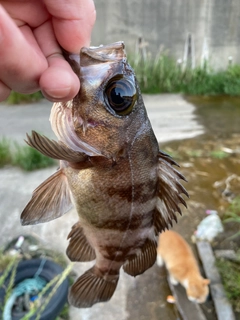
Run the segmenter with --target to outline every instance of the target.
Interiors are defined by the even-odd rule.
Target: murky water
[[[240,98],[220,97],[189,97],[188,101],[196,105],[196,116],[199,122],[203,124],[206,130],[206,133],[195,138],[181,141],[177,141],[163,145],[162,148],[173,155],[177,159],[181,166],[184,173],[188,180],[187,188],[190,193],[192,201],[199,202],[202,207],[216,209],[222,212],[226,207],[231,199],[238,194],[240,195],[240,181],[238,177],[240,177]],[[225,180],[230,177],[229,185]]]

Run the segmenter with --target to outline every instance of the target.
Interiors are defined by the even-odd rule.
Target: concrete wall
[[[191,34],[192,44],[192,54],[193,62],[200,63],[203,51],[207,57],[208,55],[212,65],[218,68],[223,67],[227,65],[229,56],[233,56],[233,62],[240,62],[240,0],[95,0],[97,12],[97,21],[93,32],[92,41],[92,45],[104,44],[121,40],[125,42],[128,51],[134,51],[138,37],[143,37],[148,44],[147,50],[151,52],[154,56],[158,51],[160,47],[164,47],[172,55],[177,59],[183,59],[186,54],[186,46],[185,44],[189,34]]]

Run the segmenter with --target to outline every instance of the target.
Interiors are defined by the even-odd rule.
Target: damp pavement
[[[19,235],[31,234],[42,240],[47,246],[64,253],[68,243],[66,239],[71,227],[77,220],[77,213],[72,210],[59,219],[44,224],[23,227],[20,223],[20,215],[23,208],[31,197],[32,191],[55,171],[55,167],[29,172],[25,172],[18,168],[6,166],[0,170],[0,220],[1,230],[0,247]],[[155,265],[142,275],[134,278],[121,271],[119,282],[115,294],[109,302],[96,304],[92,308],[82,309],[70,308],[70,320],[88,320],[92,319],[105,320],[134,320],[163,319],[173,320],[177,319],[176,309],[166,303],[166,295],[170,293],[166,283],[166,276],[163,271],[160,272],[158,267]],[[203,127],[198,123],[194,113],[195,107],[180,96],[181,95],[144,95],[144,101],[155,133],[160,144],[172,140],[191,138],[203,133]],[[49,124],[49,116],[52,103],[44,100],[37,103],[24,105],[10,106],[0,103],[0,138],[3,136],[23,144],[26,132],[30,133],[33,129],[51,138],[55,138]],[[74,270],[79,276],[94,264],[90,263],[75,263]]]

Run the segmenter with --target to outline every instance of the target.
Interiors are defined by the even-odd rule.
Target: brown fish
[[[78,278],[70,290],[69,302],[76,307],[89,307],[98,302],[109,300],[115,291],[119,277],[119,271],[122,266],[125,272],[133,276],[141,274],[153,265],[156,259],[156,236],[176,219],[176,212],[182,213],[178,204],[186,204],[180,193],[188,194],[178,180],[185,178],[172,166],[176,164],[168,155],[160,151],[145,109],[139,87],[132,69],[127,62],[123,43],[119,42],[109,45],[82,49],[79,57],[69,55],[68,59],[73,69],[80,76],[81,90],[74,99],[66,103],[54,103],[50,119],[53,130],[58,138],[58,143],[33,131],[31,136],[27,136],[27,143],[49,157],[60,160],[60,169],[39,186],[33,193],[32,198],[22,213],[21,220],[23,225],[42,223],[59,217],[69,210],[73,202],[80,219],[73,227],[68,237],[70,241],[67,250],[68,258],[73,261],[90,261],[96,259],[94,266]]]

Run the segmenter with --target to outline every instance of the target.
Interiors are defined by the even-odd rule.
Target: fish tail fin
[[[72,206],[68,184],[67,179],[62,168],[52,175],[36,188],[33,192],[31,200],[28,203],[21,214],[21,221],[22,225],[31,225],[46,222],[57,218],[61,216],[69,210]]]
[[[109,276],[101,274],[101,271],[95,266],[94,266],[77,279],[77,280],[71,288],[69,294],[69,300],[70,304],[76,307],[81,308],[89,308],[94,304],[100,302],[104,302],[110,300],[117,286],[118,281],[119,277],[119,274]]]

